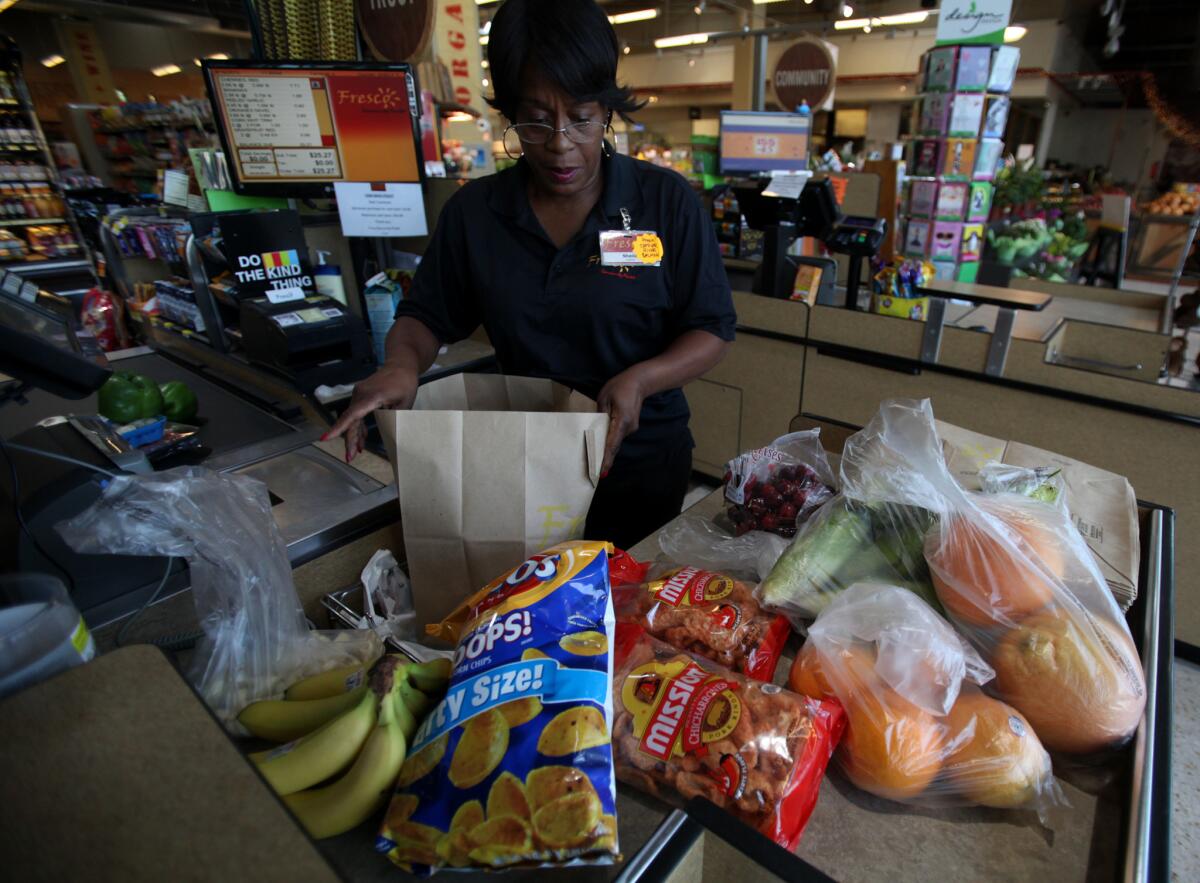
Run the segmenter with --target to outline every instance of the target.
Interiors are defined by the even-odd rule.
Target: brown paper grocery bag
[[[1127,478],[1062,455],[1013,441],[997,439],[936,420],[938,433],[944,443],[947,465],[960,483],[972,491],[979,488],[978,470],[989,460],[1028,468],[1059,467],[1062,471],[1067,509],[1094,557],[1115,599],[1122,610],[1127,610],[1136,598],[1140,556],[1136,495]]]
[[[549,380],[486,374],[459,374],[420,386],[412,411],[378,411],[376,417],[396,474],[407,562],[419,624],[440,621],[471,593],[547,546],[581,536],[602,463],[609,416],[597,412],[595,402]]]

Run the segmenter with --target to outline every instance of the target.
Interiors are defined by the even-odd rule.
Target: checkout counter
[[[1183,537],[1200,532],[1200,472],[1194,461],[1200,438],[1200,395],[1192,388],[1159,380],[1171,337],[1160,332],[1166,298],[1143,293],[1023,280],[1019,289],[956,283],[934,283],[930,322],[844,309],[841,300],[831,304],[767,298],[749,292],[744,265],[729,268],[738,318],[738,336],[721,365],[686,388],[695,442],[694,468],[719,480],[727,461],[741,451],[767,444],[781,433],[797,413],[856,427],[867,422],[883,398],[931,398],[938,418],[986,434],[1058,452],[1128,478],[1140,496],[1175,508]],[[1177,630],[1182,641],[1200,643],[1200,544],[1182,543],[1177,558],[1181,602]]]

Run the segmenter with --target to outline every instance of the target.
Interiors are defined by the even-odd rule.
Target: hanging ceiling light
[[[59,54],[52,54],[41,59],[40,63],[47,68],[53,68],[65,62],[65,58]]]
[[[700,0],[693,8],[694,13],[698,16],[702,15],[705,10],[706,6],[706,0]]]
[[[637,10],[608,16],[610,23],[614,25],[630,23],[654,19],[658,17],[659,11],[656,7],[647,9]]]
[[[622,54],[626,55],[630,54],[631,50],[631,46],[628,42],[624,42],[622,49]]]
[[[656,39],[654,42],[655,47],[660,49],[692,45],[700,45],[708,42],[710,36],[710,32],[700,32]]]
[[[852,6],[848,3],[843,3],[841,10],[842,16],[848,19],[852,17],[854,11]]]
[[[1010,25],[1004,29],[1004,42],[1007,43],[1017,42],[1025,36],[1027,32],[1027,28],[1022,25]]]

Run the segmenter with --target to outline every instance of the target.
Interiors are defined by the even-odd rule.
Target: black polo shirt
[[[528,171],[523,160],[511,168],[467,184],[447,202],[409,293],[395,314],[420,319],[443,343],[462,340],[482,324],[495,348],[500,368],[507,374],[550,378],[594,398],[609,379],[635,364],[659,355],[683,332],[700,328],[726,341],[734,338],[735,318],[730,289],[712,227],[697,196],[678,173],[618,154],[603,159],[604,192],[579,233],[561,251],[550,241],[533,212],[527,196]],[[617,465],[656,462],[687,437],[688,406],[678,387],[646,398],[637,431],[623,442]],[[599,231],[622,228],[621,208],[629,212],[633,229],[657,231],[665,247],[660,267],[605,267],[599,262]]]

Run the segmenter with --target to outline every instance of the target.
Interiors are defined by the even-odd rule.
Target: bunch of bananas
[[[249,758],[314,838],[332,837],[356,827],[380,809],[390,795],[406,755],[408,745],[425,714],[434,706],[446,688],[451,669],[450,659],[441,658],[415,665],[398,655],[386,655],[369,672],[363,667],[338,668],[300,681],[288,689],[283,700],[266,700],[250,704],[237,718],[255,737],[287,744],[250,754]]]

